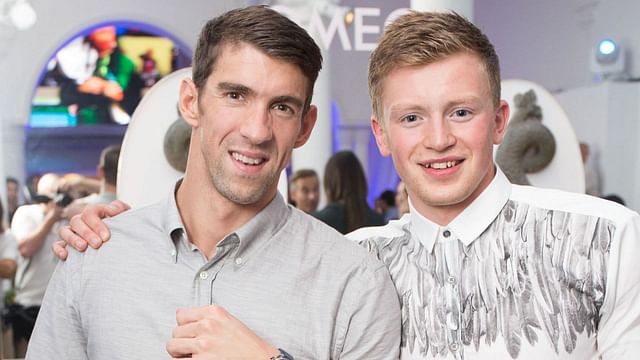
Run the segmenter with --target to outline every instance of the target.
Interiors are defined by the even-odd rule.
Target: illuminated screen
[[[32,111],[28,126],[33,128],[44,127],[68,127],[111,124],[125,125],[129,123],[130,117],[145,92],[163,76],[181,68],[190,66],[191,53],[188,48],[162,30],[146,24],[130,22],[105,22],[91,27],[71,38],[55,51],[49,59],[35,89],[32,101]]]
[[[121,143],[132,113],[147,90],[162,77],[176,70],[190,66],[191,60],[191,50],[177,39],[161,29],[143,23],[116,21],[96,24],[73,36],[60,45],[47,60],[35,85],[30,118],[25,129],[25,174],[29,176],[52,172],[60,174],[77,173],[90,176],[95,175],[100,153],[107,146]]]

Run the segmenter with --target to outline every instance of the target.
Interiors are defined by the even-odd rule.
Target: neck
[[[449,224],[478,198],[489,186],[493,180],[496,174],[496,169],[494,165],[484,176],[478,186],[474,189],[472,193],[463,200],[457,203],[451,204],[435,205],[417,202],[415,203],[411,203],[420,214],[431,221],[441,226],[446,226]],[[411,193],[409,197],[411,198]]]
[[[265,200],[254,204],[245,205],[234,203],[217,192],[209,177],[197,177],[189,176],[188,170],[177,192],[176,199],[178,209],[190,242],[197,246],[205,255],[209,259],[215,255],[216,247],[220,241],[256,216],[261,210],[269,204],[275,195],[275,190],[271,196],[265,196]]]

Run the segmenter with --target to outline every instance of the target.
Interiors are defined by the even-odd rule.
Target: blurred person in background
[[[398,210],[398,217],[401,218],[405,214],[409,213],[409,208],[408,195],[405,183],[402,181],[400,181],[397,186],[395,198],[396,205]]]
[[[291,204],[306,213],[310,214],[317,210],[320,198],[320,188],[318,174],[312,169],[301,169],[294,172],[289,184],[289,199]]]
[[[0,310],[4,316],[7,293],[12,287],[12,281],[16,272],[18,253],[15,237],[2,221],[0,221]],[[5,343],[5,332],[7,332],[7,338],[11,339],[11,333],[8,332],[9,328],[3,319],[1,326],[3,339],[2,344],[3,345],[0,354],[2,358],[14,357],[13,351],[13,347]],[[0,201],[0,219],[4,218],[4,209]]]
[[[10,224],[14,214],[16,210],[20,205],[19,196],[19,185],[18,180],[12,177],[6,177],[6,187],[7,205],[8,223]]]
[[[116,190],[117,180],[118,162],[120,154],[120,145],[110,145],[101,152],[99,163],[97,167],[97,175],[99,183],[99,191],[84,197],[74,200],[65,210],[65,217],[69,218],[79,213],[89,204],[108,204],[116,199]]]
[[[6,320],[12,324],[16,357],[24,357],[28,341],[31,335],[42,300],[50,278],[58,261],[51,252],[51,245],[56,241],[58,228],[67,221],[63,219],[63,209],[69,202],[69,198],[59,193],[60,177],[52,173],[47,173],[40,178],[37,187],[37,194],[34,198],[37,203],[20,206],[16,211],[11,225],[11,229],[17,241],[17,246],[19,254],[15,279],[15,303],[9,307]]]
[[[579,144],[582,161],[583,161],[585,177],[585,193],[591,195],[601,197],[602,193],[601,176],[595,151],[593,151],[588,143],[584,142],[580,142]]]
[[[326,164],[324,176],[324,187],[328,205],[320,211],[313,213],[315,217],[344,234],[364,226],[384,225],[386,223],[383,216],[372,210],[367,203],[367,181],[362,166],[354,153],[350,151],[340,151],[333,155]]]
[[[379,197],[375,200],[375,204],[374,209],[377,213],[383,216],[386,222],[393,220],[398,219],[398,211],[395,200],[396,195],[393,191],[388,189],[382,192]]]

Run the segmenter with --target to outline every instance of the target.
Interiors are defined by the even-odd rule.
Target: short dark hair
[[[615,202],[624,206],[626,206],[626,204],[624,200],[619,196],[615,194],[609,194],[602,197],[604,199]]]
[[[316,171],[312,169],[300,169],[296,171],[295,171],[291,177],[290,182],[292,186],[298,179],[307,178],[313,177],[318,178],[318,175]]]
[[[305,30],[283,15],[265,6],[250,6],[244,8],[234,9],[208,21],[203,28],[198,39],[193,62],[192,78],[197,89],[201,91],[214,68],[217,59],[223,46],[229,44],[246,43],[255,47],[269,56],[296,65],[308,80],[308,95],[303,109],[307,110],[311,102],[314,85],[322,65],[322,57],[319,47]]]
[[[100,161],[100,165],[103,169],[105,181],[109,184],[116,186],[117,180],[118,162],[120,154],[121,146],[119,145],[112,145],[107,147],[101,152]]]
[[[378,199],[379,199],[385,202],[388,206],[393,207],[395,206],[395,195],[396,195],[394,191],[388,189],[388,190],[383,191],[380,195]]]

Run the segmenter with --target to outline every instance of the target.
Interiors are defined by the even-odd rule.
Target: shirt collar
[[[236,258],[241,257],[240,262],[236,261],[236,265],[244,264],[259,250],[266,246],[269,242],[286,223],[290,215],[290,209],[278,191],[274,199],[262,210],[248,222],[235,231],[235,235],[239,238],[240,242],[238,250],[236,254]]]
[[[170,253],[173,258],[174,262],[177,262],[177,253],[178,247],[177,245],[180,240],[184,238],[185,233],[185,229],[178,211],[176,200],[177,190],[181,184],[182,179],[180,179],[174,185],[169,195],[165,198],[163,206],[165,210],[164,227],[164,231],[167,236],[166,238],[170,249]]]
[[[413,237],[417,239],[430,251],[432,251],[439,235],[444,231],[448,230],[465,245],[468,246],[485,231],[498,215],[510,197],[511,191],[511,184],[499,167],[496,166],[496,174],[487,188],[465,209],[445,227],[441,227],[428,219],[418,212],[413,206],[410,199],[409,201],[411,221],[411,232]]]
[[[289,218],[290,210],[278,191],[275,197],[268,205],[249,221],[220,241],[219,245],[231,241],[239,240],[239,246],[235,255],[236,259],[236,265],[242,265],[254,254],[256,250],[261,248],[279,231]],[[182,180],[181,178],[175,185],[170,195],[165,200],[164,206],[166,210],[165,217],[164,230],[170,245],[170,252],[175,261],[177,261],[178,241],[185,239],[185,228],[179,214],[175,197]]]

